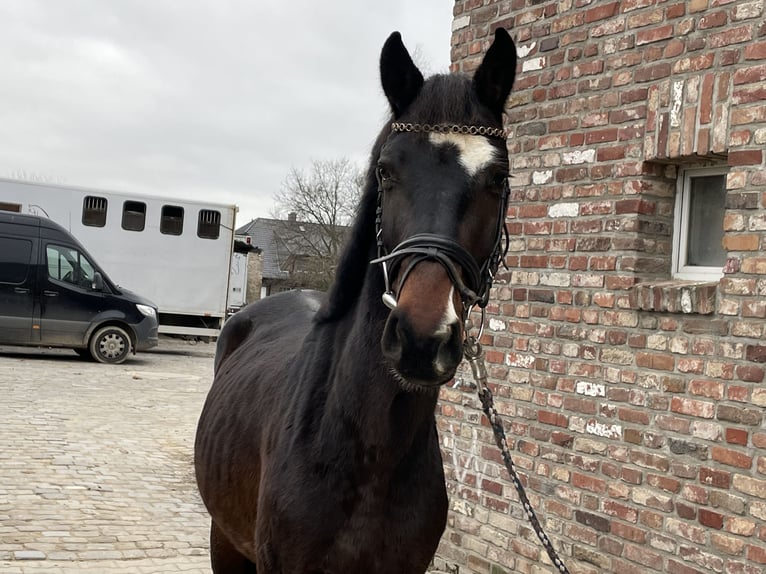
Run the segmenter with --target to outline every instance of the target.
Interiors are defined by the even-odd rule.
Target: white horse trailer
[[[0,209],[45,216],[65,227],[96,257],[114,281],[128,286],[154,302],[159,308],[159,333],[201,337],[217,337],[224,322],[228,305],[230,268],[232,259],[236,206],[163,197],[121,193],[101,190],[0,179]]]

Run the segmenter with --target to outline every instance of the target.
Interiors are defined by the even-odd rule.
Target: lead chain
[[[493,430],[495,441],[500,451],[507,470],[525,511],[528,519],[552,562],[561,574],[570,574],[567,568],[553,546],[549,538],[544,531],[531,504],[515,469],[501,419],[494,405],[492,393],[487,384],[488,377],[481,344],[475,337],[467,337],[464,343],[464,355],[469,364],[477,386],[478,395],[482,404],[483,410],[487,417]]]

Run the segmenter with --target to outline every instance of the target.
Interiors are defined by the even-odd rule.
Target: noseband
[[[508,180],[504,180],[500,209],[497,222],[495,239],[492,252],[482,265],[478,264],[474,257],[455,240],[446,236],[428,233],[415,234],[404,240],[388,253],[382,241],[382,184],[380,174],[377,170],[378,192],[376,216],[376,233],[378,257],[370,262],[382,266],[385,288],[382,298],[385,305],[391,309],[397,307],[397,295],[392,291],[389,272],[393,273],[406,257],[412,256],[400,277],[400,290],[410,272],[422,261],[435,260],[443,266],[462,299],[465,320],[473,306],[486,307],[494,276],[508,249],[508,232],[505,222],[505,217],[509,192]],[[478,135],[506,140],[503,129],[482,126],[413,124],[409,123],[392,123],[392,132],[422,132],[453,133],[467,135]]]

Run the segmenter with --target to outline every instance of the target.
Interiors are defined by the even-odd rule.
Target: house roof
[[[324,233],[320,224],[297,221],[293,219],[287,220],[260,218],[253,220],[237,229],[235,234],[250,236],[252,246],[262,249],[263,267],[263,279],[285,279],[289,277],[289,271],[284,268],[288,262],[288,258],[298,256],[317,257],[317,247],[322,245],[321,237]]]

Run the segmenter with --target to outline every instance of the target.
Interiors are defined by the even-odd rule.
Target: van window
[[[90,288],[93,282],[95,274],[95,269],[88,259],[76,249],[64,246],[49,244],[46,249],[47,264],[48,274],[51,279],[61,281],[84,288]]]
[[[160,232],[164,234],[175,235],[181,235],[183,228],[184,209],[180,206],[164,205],[161,212]]]
[[[218,239],[220,232],[219,228],[221,216],[219,211],[205,210],[204,209],[199,211],[198,228],[197,234],[199,238]]]
[[[146,203],[135,201],[125,201],[123,205],[122,226],[123,229],[131,231],[143,231],[145,227],[146,209]]]
[[[83,201],[82,223],[87,226],[104,227],[106,222],[107,208],[108,201],[105,197],[90,196],[86,196]]]
[[[29,271],[30,258],[32,249],[32,242],[24,239],[4,238],[0,238],[0,283],[21,284],[25,282]]]

